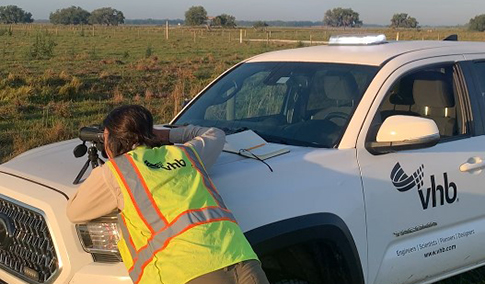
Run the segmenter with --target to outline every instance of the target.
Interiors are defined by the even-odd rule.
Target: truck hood
[[[1,165],[0,166],[0,172],[6,173],[30,180],[37,183],[53,188],[64,193],[68,196],[72,196],[77,190],[79,186],[73,184],[74,179],[81,170],[84,164],[87,160],[87,154],[80,158],[75,158],[73,154],[73,149],[82,142],[78,138],[70,140],[51,144],[33,149],[26,152]],[[216,179],[212,173],[216,172],[217,176],[224,175],[225,169],[227,164],[238,163],[243,163],[238,168],[241,176],[246,176],[240,169],[251,170],[249,169],[256,167],[260,168],[263,164],[263,170],[270,171],[262,162],[240,156],[235,154],[223,152],[215,164],[209,172]],[[301,151],[302,147],[295,147],[289,146],[291,152],[284,155],[294,155],[295,150]],[[91,165],[84,175],[81,181],[88,177],[91,170]],[[275,157],[270,160],[275,162],[279,157]],[[252,160],[248,164],[247,160]],[[105,159],[99,155],[104,161]]]
[[[244,232],[281,220],[324,211],[335,212],[344,219],[362,215],[357,209],[344,207],[342,204],[351,204],[362,203],[361,188],[358,165],[355,158],[355,149],[326,149],[306,147],[288,146],[290,152],[265,160],[266,164],[255,159],[242,157],[236,154],[223,152],[216,163],[209,171],[213,181],[228,207],[234,214]],[[68,198],[74,195],[80,185],[73,185],[73,181],[86,161],[88,157],[75,158],[72,151],[81,141],[77,139],[48,145],[31,150],[0,166],[0,178],[2,173],[17,176],[45,186]],[[89,177],[90,170],[83,177]]]

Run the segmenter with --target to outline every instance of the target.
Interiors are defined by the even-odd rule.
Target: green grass
[[[239,44],[240,30],[206,30],[175,27],[170,30],[170,38],[165,40],[165,27],[143,27],[135,26],[113,27],[66,27],[47,25],[14,25],[10,34],[10,26],[0,26],[0,124],[0,163],[7,160],[30,148],[75,136],[79,127],[86,124],[99,123],[109,110],[120,104],[137,103],[145,105],[155,114],[157,121],[166,122],[180,109],[181,101],[192,97],[227,68],[244,59],[266,51],[303,46],[301,42],[282,44],[255,42]],[[307,29],[281,29],[273,28],[265,32],[247,28],[243,32],[244,38],[259,39],[273,38],[284,39],[326,41],[332,34],[364,32],[366,30],[330,30],[325,28]],[[383,29],[370,32],[383,32],[391,39],[396,38],[398,32],[400,40],[423,39],[438,39],[452,33],[458,33],[463,40],[484,40],[484,34],[457,30],[395,30]]]
[[[142,104],[152,111],[158,122],[168,122],[179,109],[184,98],[191,98],[226,69],[246,58],[268,51],[303,46],[302,41],[291,44],[280,44],[261,42],[239,43],[240,30],[206,30],[175,27],[170,30],[170,38],[166,41],[164,27],[95,27],[93,32],[92,27],[59,27],[48,25],[14,25],[10,36],[9,26],[0,26],[0,164],[29,149],[49,143],[74,137],[81,126],[99,123],[114,106],[130,103]],[[325,41],[333,34],[364,32],[385,33],[389,39],[396,39],[398,32],[400,40],[437,40],[453,33],[459,34],[461,40],[484,41],[485,34],[460,30],[392,30],[388,29],[374,30],[331,30],[324,28],[302,29],[284,29],[270,28],[268,32],[249,29],[243,31],[244,38],[259,39],[283,39]],[[485,284],[485,267],[438,283],[442,284]]]
[[[167,122],[180,109],[183,99],[192,97],[224,70],[244,59],[263,52],[288,47],[288,45],[268,45],[264,43],[239,44],[235,39],[239,34],[238,30],[209,32],[204,30],[172,29],[169,40],[165,39],[164,29],[157,27],[95,27],[94,34],[91,27],[81,28],[29,25],[14,26],[11,37],[6,33],[1,36],[0,57],[0,162],[5,161],[30,148],[75,136],[80,126],[100,122],[109,110],[118,105],[129,103],[143,104],[153,112],[158,122]],[[48,50],[50,45],[53,52],[34,56],[32,50],[39,45],[39,36]],[[0,26],[0,30],[9,28]]]

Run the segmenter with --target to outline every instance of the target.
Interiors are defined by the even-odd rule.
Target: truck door
[[[366,216],[368,231],[368,283],[393,284],[414,283],[453,273],[466,267],[470,267],[483,260],[483,248],[485,244],[485,186],[485,137],[478,135],[477,123],[481,118],[474,98],[470,96],[461,65],[454,63],[464,58],[450,56],[419,61],[402,66],[387,79],[377,97],[358,138],[357,151],[362,174],[366,207]],[[432,118],[440,130],[441,140],[437,145],[428,148],[377,155],[371,154],[365,144],[374,141],[380,125],[385,119],[394,115],[405,115]]]

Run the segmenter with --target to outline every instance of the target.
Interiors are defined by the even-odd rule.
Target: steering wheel
[[[350,115],[348,113],[342,112],[331,112],[324,116],[323,120],[327,120],[331,121],[333,119],[340,119],[345,123],[348,119]]]

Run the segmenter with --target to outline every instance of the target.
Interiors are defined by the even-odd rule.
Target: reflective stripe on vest
[[[191,210],[182,215],[178,218],[164,230],[154,235],[152,240],[149,241],[148,245],[138,251],[134,260],[134,264],[129,273],[131,278],[137,283],[141,277],[144,269],[151,261],[155,255],[157,253],[163,250],[168,244],[171,239],[191,228],[195,226],[218,221],[227,221],[236,222],[231,212],[230,212],[218,207],[213,207],[211,208],[205,208],[198,210]]]
[[[125,219],[122,214],[118,214],[118,224],[121,230],[122,235],[125,239],[126,245],[127,246],[131,256],[133,257],[136,256],[136,250],[132,239],[127,228]],[[127,242],[126,238],[129,238],[129,242]]]
[[[190,160],[195,169],[199,174],[205,187],[216,202],[218,206],[210,206],[198,209],[188,210],[181,213],[169,223],[166,220],[154,201],[152,195],[131,156],[127,154],[118,157],[114,160],[110,160],[120,179],[127,191],[130,199],[139,217],[145,224],[150,231],[151,235],[144,246],[136,249],[126,224],[123,214],[120,214],[118,222],[126,245],[133,261],[133,265],[129,269],[129,273],[134,283],[138,283],[141,279],[143,275],[145,267],[150,264],[156,254],[166,248],[172,239],[192,228],[198,225],[221,221],[228,221],[236,223],[235,219],[230,211],[226,209],[223,201],[208,175],[196,152],[191,147],[183,146],[171,146],[183,151]]]
[[[125,154],[116,159],[117,160],[113,164],[119,172],[123,173],[123,175],[119,175],[124,182],[126,188],[131,190],[128,191],[133,202],[139,211],[139,215],[150,230],[152,234],[159,231],[165,227],[167,223],[166,219],[163,216],[159,209],[155,204],[154,200],[143,179],[139,173],[130,156]],[[148,199],[151,204],[146,204]]]
[[[179,146],[186,154],[191,161],[192,163],[201,174],[202,175],[204,184],[210,192],[213,197],[217,203],[221,208],[223,208],[227,209],[222,199],[208,175],[205,168],[201,162],[199,157],[197,153],[190,147],[184,146]]]

